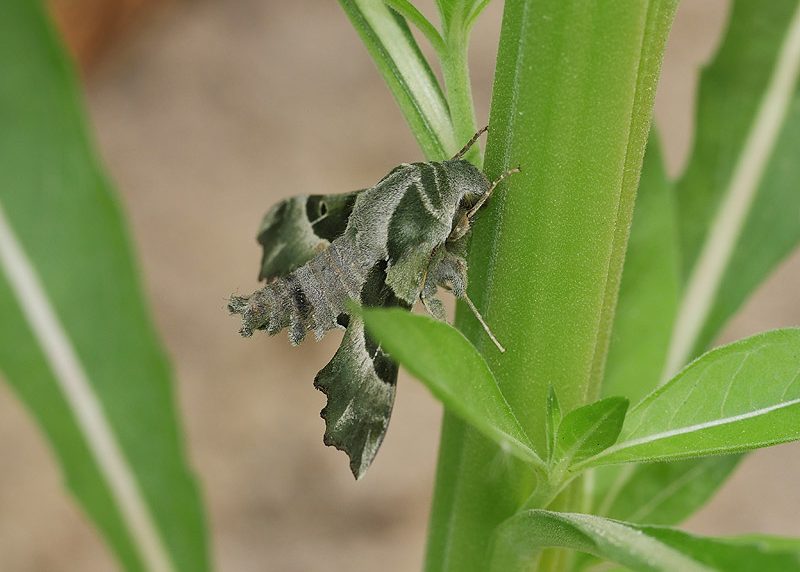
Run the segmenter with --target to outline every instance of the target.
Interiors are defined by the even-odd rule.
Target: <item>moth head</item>
[[[486,176],[477,168],[466,160],[459,159],[445,162],[445,167],[447,171],[452,189],[457,193],[458,205],[453,221],[452,229],[448,238],[449,242],[458,240],[467,234],[471,228],[473,207],[481,202],[481,198],[489,191],[490,183]]]
[[[458,194],[461,207],[468,207],[476,203],[490,188],[490,182],[483,172],[466,160],[460,159],[445,162],[445,166],[451,186]]]

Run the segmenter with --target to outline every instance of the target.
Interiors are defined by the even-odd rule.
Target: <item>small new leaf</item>
[[[558,427],[555,446],[554,460],[559,463],[568,466],[590,457],[606,449],[614,444],[619,436],[629,403],[627,399],[622,397],[610,397],[576,409],[567,414]]]
[[[556,433],[562,419],[562,414],[555,390],[554,385],[549,385],[548,394],[546,402],[546,414],[545,423],[547,446],[548,461],[552,460],[555,451]]]

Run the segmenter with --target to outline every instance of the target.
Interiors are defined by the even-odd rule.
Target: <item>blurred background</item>
[[[322,445],[324,396],[312,388],[313,376],[335,351],[338,335],[292,349],[283,336],[239,339],[236,321],[225,314],[225,299],[231,291],[248,292],[255,288],[260,253],[254,238],[262,213],[277,200],[298,193],[341,192],[370,185],[398,163],[422,156],[358,37],[335,2],[255,0],[51,0],[52,11],[80,68],[98,147],[126,208],[153,314],[177,372],[179,402],[194,466],[200,477],[208,507],[215,562],[221,571],[407,571],[420,570],[437,447],[440,408],[422,386],[402,375],[390,431],[373,467],[361,482],[354,483],[343,454]],[[4,384],[0,388],[0,569],[14,572],[115,570],[109,551],[61,487],[58,470],[39,432]],[[800,446],[788,445],[753,453],[713,501],[686,524],[691,531],[718,534],[757,532],[800,536]],[[680,171],[690,145],[693,99],[699,66],[712,55],[728,7],[725,0],[683,0],[668,48],[656,111],[671,173]],[[725,340],[800,322],[800,255],[789,259],[729,326]],[[487,116],[502,2],[495,1],[476,25],[471,58],[480,124]]]

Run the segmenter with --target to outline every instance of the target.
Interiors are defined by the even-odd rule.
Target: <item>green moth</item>
[[[473,218],[503,178],[519,169],[511,170],[494,183],[462,157],[487,128],[478,132],[457,155],[448,161],[402,164],[391,171],[373,187],[345,194],[298,196],[279,202],[264,217],[257,239],[263,248],[259,279],[268,281],[263,288],[248,296],[230,296],[229,311],[242,316],[241,336],[251,336],[255,330],[265,330],[272,336],[287,327],[292,345],[299,344],[310,331],[318,339],[333,328],[346,328],[341,345],[329,363],[316,376],[314,386],[326,394],[328,401],[321,414],[326,424],[324,443],[344,451],[350,457],[350,467],[356,479],[362,477],[375,456],[386,431],[394,401],[398,366],[366,332],[362,321],[348,309],[354,301],[364,306],[400,307],[410,309],[418,299],[435,318],[445,319],[443,304],[435,295],[441,286],[467,302],[498,347],[502,350],[466,295],[467,277],[466,246]]]

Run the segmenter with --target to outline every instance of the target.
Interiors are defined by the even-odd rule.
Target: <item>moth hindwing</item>
[[[241,334],[248,337],[256,330],[266,330],[271,336],[286,328],[292,344],[299,344],[310,330],[318,339],[333,328],[346,328],[341,345],[329,363],[316,375],[315,386],[327,395],[327,405],[321,412],[326,424],[324,442],[347,452],[354,477],[360,478],[370,465],[384,437],[393,406],[398,366],[365,331],[362,321],[348,309],[353,302],[368,306],[392,306],[410,309],[418,298],[434,316],[444,319],[441,303],[436,296],[438,287],[450,288],[456,296],[465,296],[467,266],[463,256],[472,216],[493,188],[483,173],[458,155],[450,161],[404,164],[394,169],[371,188],[342,195],[317,195],[293,197],[280,202],[265,215],[257,238],[263,249],[259,278],[268,281],[264,287],[248,296],[230,296],[229,310],[242,316]]]

